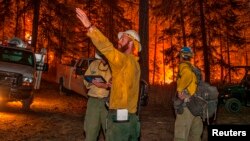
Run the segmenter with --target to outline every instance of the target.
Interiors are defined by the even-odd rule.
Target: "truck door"
[[[80,59],[77,63],[76,65],[75,72],[72,77],[71,80],[70,85],[72,90],[84,96],[87,96],[86,91],[86,89],[83,83],[83,76],[88,67],[90,63],[90,59]]]

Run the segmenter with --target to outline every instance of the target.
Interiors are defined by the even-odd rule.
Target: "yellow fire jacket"
[[[184,89],[188,89],[187,90],[190,95],[194,95],[197,87],[197,80],[195,75],[193,71],[192,72],[192,68],[189,66],[190,62],[188,61],[184,61],[180,63],[179,67],[179,71],[178,76],[179,74],[177,81],[177,90],[178,92],[182,92]]]
[[[139,85],[141,70],[140,72],[140,67],[138,62],[139,58],[131,54],[126,54],[122,53],[116,49],[110,41],[95,27],[90,31],[87,34],[91,39],[94,44],[101,53],[107,58],[111,68],[112,72],[112,84],[110,98],[109,108],[112,109],[121,109],[125,108],[128,109],[129,113],[136,113],[137,109],[137,105],[139,93]]]
[[[101,60],[96,60],[92,62],[88,68],[85,73],[85,75],[100,75],[108,82],[110,80],[111,76],[111,72],[108,66],[109,65],[105,65],[105,67],[101,62]],[[84,83],[87,89],[89,89],[88,91],[88,95],[94,97],[103,98],[108,96],[109,94],[109,90],[107,90],[103,88],[99,88],[92,84],[87,82],[88,81],[84,80]]]

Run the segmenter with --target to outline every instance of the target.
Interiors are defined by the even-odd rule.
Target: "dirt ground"
[[[31,112],[24,112],[20,111],[21,103],[17,102],[8,103],[5,108],[1,108],[0,115],[0,140],[3,141],[84,141],[84,133],[83,129],[84,115],[86,108],[86,99],[78,95],[73,94],[71,95],[60,95],[58,91],[58,85],[43,81],[41,85],[41,89],[35,94],[34,102],[31,106]],[[175,118],[173,112],[172,107],[162,108],[162,106],[149,105],[142,108],[140,114],[142,128],[140,141],[169,141],[173,139],[174,121]],[[244,107],[240,113],[235,114],[227,113],[221,105],[218,110],[216,124],[250,124],[250,108]],[[203,141],[207,141],[206,125],[204,131]],[[101,134],[99,141],[103,141],[103,137]]]

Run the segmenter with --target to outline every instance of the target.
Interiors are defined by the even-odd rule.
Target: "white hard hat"
[[[12,44],[13,46],[13,44],[17,46],[15,47],[26,48],[26,47],[25,43],[19,38],[16,37],[12,38],[9,42],[9,44]]]
[[[119,32],[118,35],[118,39],[120,39],[121,38],[123,34],[127,34],[133,37],[134,39],[140,43],[140,38],[138,34],[135,30],[127,30],[124,32]],[[141,46],[139,43],[139,51],[141,51]]]
[[[96,51],[95,56],[95,58],[97,59],[101,59],[99,60],[103,59]]]

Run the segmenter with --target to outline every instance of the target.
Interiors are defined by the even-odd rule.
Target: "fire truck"
[[[95,60],[95,58],[82,58],[78,59],[73,59],[71,62],[71,64],[57,64],[57,71],[56,80],[59,85],[59,88],[60,94],[68,94],[72,93],[72,92],[83,96],[87,98],[86,89],[83,82],[83,76],[88,67],[93,60]]]
[[[22,104],[22,110],[29,110],[31,105],[33,101],[34,93],[35,89],[39,89],[40,82],[41,78],[41,72],[47,71],[48,65],[44,61],[45,52],[35,53],[30,49],[28,49],[26,44],[19,38],[15,37],[9,41],[7,45],[0,45],[0,105],[3,106],[8,102],[16,101],[20,101]]]

